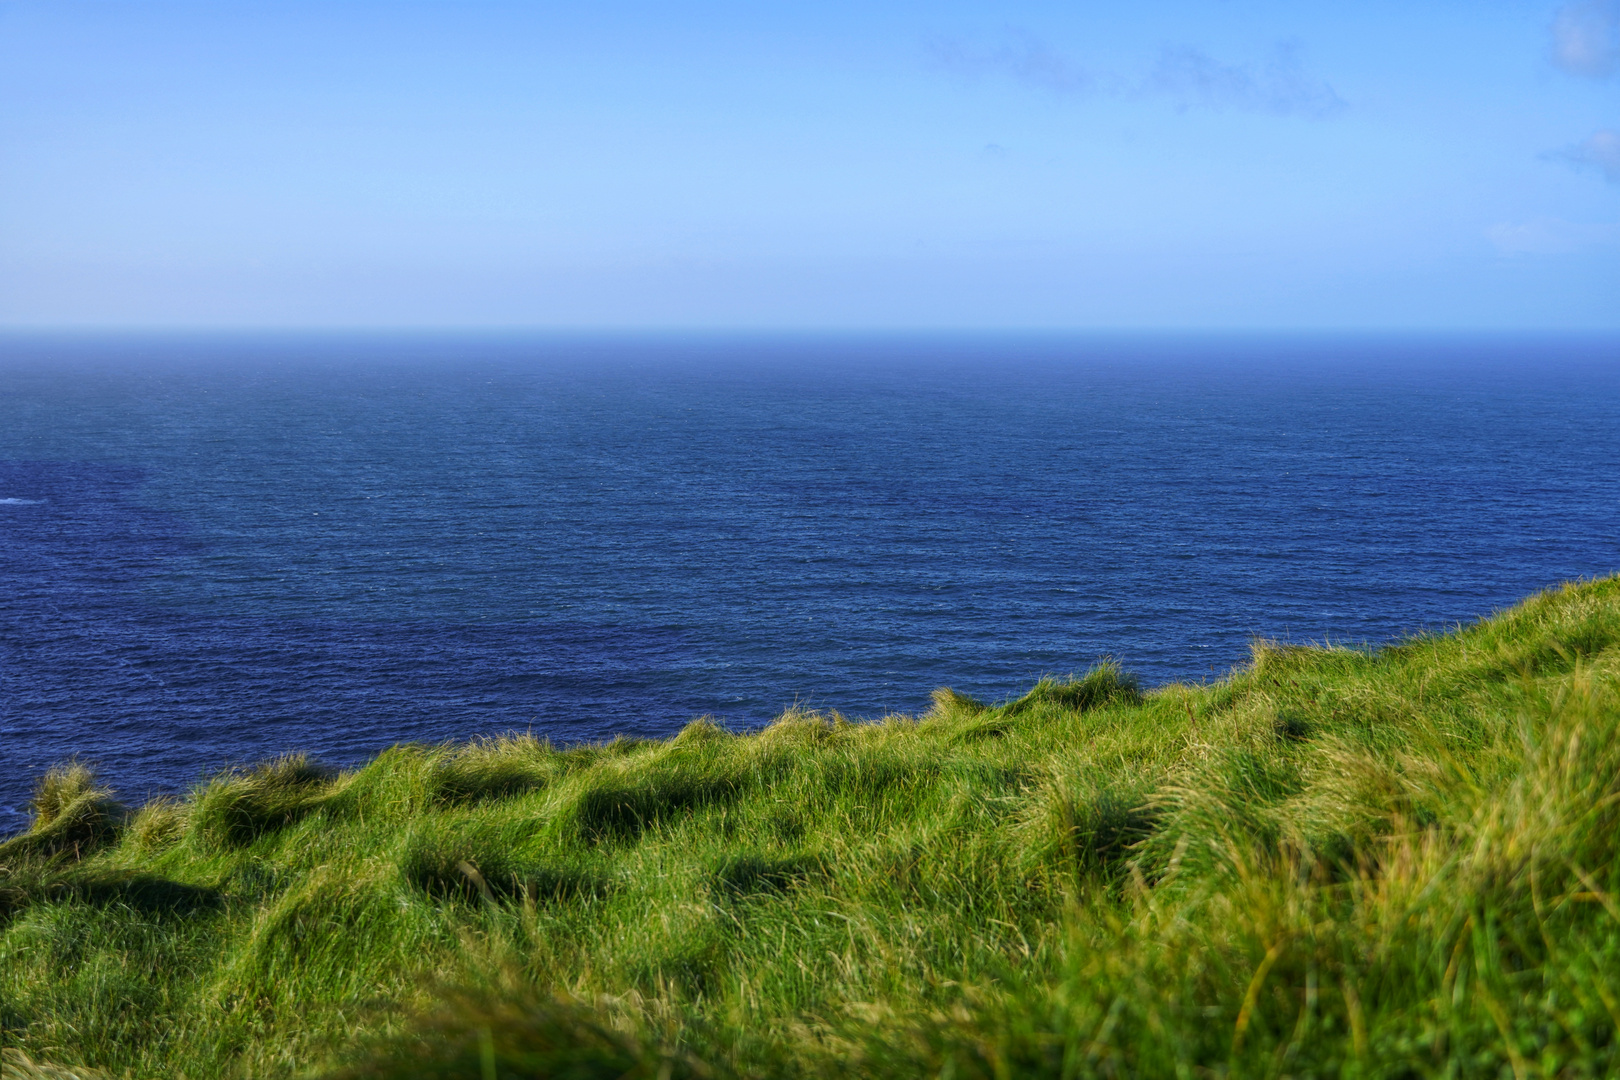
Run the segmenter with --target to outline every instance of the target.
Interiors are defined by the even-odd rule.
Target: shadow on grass
[[[784,893],[807,884],[825,872],[820,860],[806,856],[771,858],[755,855],[739,855],[722,861],[709,877],[718,894],[733,898]]]
[[[724,1080],[730,1073],[707,1065],[682,1052],[653,1045],[617,1028],[608,1017],[583,1005],[562,999],[546,1000],[520,995],[511,997],[453,997],[434,1014],[417,1019],[408,1035],[360,1049],[361,1060],[327,1076],[327,1080],[480,1080],[490,1077],[554,1077],[569,1080]]]
[[[97,876],[65,883],[62,890],[76,902],[97,906],[122,906],[150,915],[190,915],[223,908],[224,894],[216,888],[185,883],[152,875],[137,874],[128,876]]]
[[[740,794],[743,785],[739,779],[727,776],[675,776],[652,776],[638,784],[609,784],[590,788],[581,795],[573,808],[574,825],[580,838],[590,843],[609,841],[635,841],[644,831],[699,809],[732,801]]]
[[[14,872],[0,878],[0,922],[35,904],[75,903],[98,907],[119,907],[149,916],[187,916],[221,909],[224,903],[224,894],[217,888],[188,884],[154,875],[134,874],[61,875],[48,873],[27,875]]]
[[[538,866],[502,854],[485,845],[429,841],[412,845],[401,861],[401,875],[407,883],[439,901],[472,902],[481,898],[494,902],[560,903],[604,895],[611,889],[607,879],[575,868]]]

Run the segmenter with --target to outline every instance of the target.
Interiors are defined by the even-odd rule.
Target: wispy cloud
[[[1573,74],[1601,78],[1620,70],[1620,3],[1615,0],[1583,0],[1561,6],[1556,14],[1552,26],[1552,60],[1560,68]]]
[[[927,44],[933,65],[964,82],[1000,77],[1057,95],[1098,95],[1121,98],[1166,97],[1179,108],[1246,111],[1324,119],[1348,107],[1331,85],[1310,75],[1303,66],[1298,45],[1283,43],[1261,62],[1227,64],[1194,47],[1165,48],[1145,77],[1134,78],[1084,65],[1026,31],[1009,31],[1003,42],[991,47],[974,46],[957,39],[935,38]]]
[[[1069,94],[1095,91],[1100,88],[1098,76],[1027,32],[1011,31],[1004,42],[991,48],[977,48],[957,39],[935,38],[928,42],[928,48],[935,65],[960,79],[975,80],[991,75],[1002,76],[1052,93]]]
[[[1582,223],[1544,217],[1521,223],[1504,223],[1493,226],[1486,231],[1487,237],[1501,253],[1509,255],[1546,255],[1569,254],[1585,250],[1620,246],[1620,223]]]
[[[1600,173],[1611,183],[1620,184],[1620,130],[1602,129],[1581,142],[1543,155],[1550,160],[1560,161],[1581,169]]]
[[[1164,50],[1143,89],[1168,95],[1183,108],[1199,106],[1215,109],[1234,109],[1322,119],[1342,111],[1347,105],[1330,85],[1309,75],[1303,68],[1297,44],[1280,44],[1271,56],[1257,64],[1225,64],[1190,46]]]

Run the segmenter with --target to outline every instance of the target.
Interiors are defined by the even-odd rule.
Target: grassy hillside
[[[32,830],[0,846],[0,1025],[29,1058],[141,1077],[328,1075],[349,1077],[1116,1076],[1595,1076],[1620,1074],[1620,577],[1557,589],[1460,631],[1375,651],[1256,646],[1252,664],[1220,683],[1145,692],[1109,664],[992,708],[942,689],[929,715],[856,725],[825,714],[789,713],[761,733],[738,737],[700,719],[674,738],[559,750],[528,739],[391,749],[357,772],[333,773],[296,758],[216,779],[187,800],[124,811],[85,769],[63,768],[41,782]]]

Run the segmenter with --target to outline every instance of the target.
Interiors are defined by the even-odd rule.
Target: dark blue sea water
[[[669,733],[700,713],[757,726],[793,703],[865,716],[920,711],[939,684],[996,700],[1111,653],[1148,682],[1206,679],[1245,659],[1251,637],[1366,643],[1473,619],[1559,581],[1620,570],[1620,342],[1588,339],[750,338],[12,338],[0,339],[0,800],[14,814],[40,770],[73,754],[94,762],[129,798],[184,788],[212,770],[298,748],[347,764],[394,743],[530,729],[559,741]]]

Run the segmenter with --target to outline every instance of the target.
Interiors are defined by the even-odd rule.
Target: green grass
[[[1620,577],[1551,590],[1485,622],[1374,651],[1256,644],[1252,663],[1219,683],[1145,691],[1111,663],[994,707],[942,689],[929,715],[864,723],[793,711],[760,733],[737,736],[701,719],[673,739],[557,749],[527,738],[391,749],[355,773],[330,773],[299,757],[215,779],[187,799],[124,812],[81,766],[54,771],[41,784],[32,830],[0,845],[0,1019],[5,1042],[32,1060],[138,1077],[917,1077],[1581,1077],[1620,1073]]]

